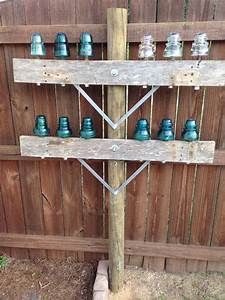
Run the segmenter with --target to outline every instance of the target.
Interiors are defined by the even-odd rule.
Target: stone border
[[[108,270],[109,262],[106,260],[100,260],[98,264],[96,277],[93,288],[93,300],[108,300],[109,292],[108,274]]]

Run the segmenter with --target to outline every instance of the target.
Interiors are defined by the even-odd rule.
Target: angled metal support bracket
[[[117,122],[113,122],[108,116],[94,101],[80,86],[75,84],[75,87],[82,95],[103,118],[113,129],[115,129],[123,122],[136,110],[147,100],[151,97],[152,97],[155,92],[159,89],[159,86],[152,87],[152,89],[145,94],[137,103],[120,118]]]
[[[109,190],[113,195],[117,195],[120,192],[145,168],[151,162],[149,161],[145,161],[140,167],[117,188],[113,188],[99,175],[87,162],[82,159],[77,158],[79,159],[78,160],[93,176],[101,182],[103,186]]]

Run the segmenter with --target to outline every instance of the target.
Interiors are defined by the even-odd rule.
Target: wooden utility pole
[[[123,285],[124,269],[124,215],[125,191],[123,190],[117,195],[110,194],[109,213],[109,272],[111,289],[114,293],[118,292]],[[127,10],[122,8],[109,8],[107,11],[107,56],[108,60],[126,60],[127,23]],[[117,121],[125,112],[125,86],[108,86],[108,92],[107,105],[109,117],[114,121]],[[125,163],[121,161],[109,161],[108,168],[108,177],[109,183],[113,188],[117,187],[125,181]],[[115,130],[108,128],[108,138],[122,139],[125,138],[125,124],[123,123]],[[116,69],[111,70],[111,76],[118,76],[117,71]]]

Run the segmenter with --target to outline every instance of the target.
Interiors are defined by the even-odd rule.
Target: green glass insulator
[[[169,141],[174,140],[174,136],[173,123],[171,119],[163,119],[160,124],[160,128],[158,132],[158,136],[159,140],[165,141]]]
[[[93,126],[93,122],[91,117],[84,117],[82,121],[82,124],[80,132],[80,137],[86,139],[95,138],[96,136],[96,132]]]
[[[31,55],[34,56],[45,56],[46,54],[46,49],[42,39],[42,37],[40,33],[33,33],[31,39]]]
[[[72,135],[72,130],[70,129],[69,118],[65,116],[61,116],[60,118],[59,116],[58,127],[56,134],[59,137],[64,138],[71,137]]]
[[[37,136],[43,137],[45,136],[49,136],[50,133],[50,129],[48,127],[46,117],[43,115],[38,115],[37,117],[36,115],[35,126],[33,130],[33,133]]]
[[[137,122],[135,129],[134,135],[134,139],[141,141],[148,140],[151,138],[149,128],[149,124],[147,120],[145,119],[139,119]]]
[[[195,141],[199,139],[199,135],[198,128],[196,121],[191,119],[188,119],[185,124],[182,134],[182,139],[189,142]]]
[[[80,37],[79,54],[80,58],[81,57],[87,58],[93,56],[93,40],[91,34],[88,32],[83,32]]]
[[[68,41],[66,34],[62,32],[58,32],[55,39],[54,50],[54,56],[58,58],[65,58],[70,56],[70,53]]]

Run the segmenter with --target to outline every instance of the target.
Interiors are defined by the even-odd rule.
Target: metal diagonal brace
[[[103,186],[104,186],[114,195],[116,195],[124,188],[140,173],[150,162],[151,161],[145,161],[133,174],[129,177],[118,187],[114,189],[90,166],[87,162],[82,159],[78,158],[78,160],[93,176],[101,182]]]
[[[121,184],[118,188],[114,190],[114,195],[116,195],[132,181],[137,175],[149,165],[150,161],[145,161],[136,171]]]
[[[75,84],[74,86],[92,106],[103,118],[113,129],[115,129],[124,121],[137,109],[147,100],[151,97],[152,97],[156,90],[157,91],[159,87],[159,86],[152,87],[152,89],[145,94],[130,110],[128,110],[115,124],[108,116],[94,101],[80,86]]]

